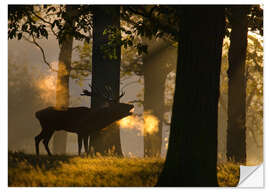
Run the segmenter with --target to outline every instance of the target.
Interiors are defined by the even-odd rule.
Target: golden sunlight
[[[55,100],[56,81],[56,77],[55,75],[51,73],[43,78],[38,80],[36,83],[36,85],[40,93],[40,96],[42,100],[46,103],[51,103],[53,104]]]
[[[134,116],[129,116],[122,119],[117,122],[117,124],[121,127],[119,128],[126,129],[130,129],[142,131],[141,127],[142,129],[143,127],[143,123],[142,119],[138,116],[132,115]]]
[[[144,115],[144,125],[145,133],[148,134],[152,134],[158,132],[158,128],[159,120],[154,116],[149,113],[146,112]]]
[[[146,112],[145,114],[144,112],[143,120],[141,117],[133,115],[134,116],[129,116],[122,119],[117,122],[120,127],[120,128],[125,129],[137,130],[141,132],[140,133],[141,135],[152,134],[158,132],[158,125],[159,121],[156,117],[152,115],[148,112]]]

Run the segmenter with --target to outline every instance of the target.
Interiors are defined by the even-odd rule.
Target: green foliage
[[[101,46],[101,51],[102,49],[105,58],[107,57],[111,60],[117,60],[117,51],[116,51],[119,46],[120,48],[122,44],[121,41],[121,30],[114,26],[107,26],[103,33],[103,36],[105,36],[109,39],[108,40],[106,44]]]
[[[169,34],[173,40],[175,39],[177,32],[176,24],[172,25],[170,24],[174,17],[174,21],[178,19],[174,14],[176,9],[172,6],[167,6],[151,5],[149,6],[122,6],[121,15],[122,20],[126,22],[129,25],[121,26],[121,30],[124,35],[121,41],[121,43],[125,48],[129,47],[133,47],[137,49],[139,55],[146,53],[147,55],[147,45],[140,42],[133,41],[139,38],[146,38],[150,39],[155,38],[161,38]]]
[[[180,30],[179,27],[181,23],[183,13],[186,7],[193,7],[189,5],[170,6],[166,5],[135,5],[123,6],[121,14],[122,19],[133,25],[131,32],[142,37],[146,37],[150,39],[154,37],[163,37],[165,34],[171,37],[171,39],[175,41],[179,38],[179,34]],[[240,5],[239,7],[244,7],[248,8],[248,25],[249,31],[257,32],[258,34],[263,35],[263,7],[260,5]],[[230,21],[231,15],[231,8],[235,6],[226,5],[226,34],[229,38],[231,27]]]
[[[59,42],[61,44],[66,35],[70,35],[78,40],[85,40],[89,42],[90,38],[89,39],[88,32],[90,31],[92,22],[91,15],[91,6],[83,5],[42,5],[9,5],[8,10],[8,38],[11,39],[17,38],[19,41],[23,35],[32,36],[36,38],[44,38],[48,39],[50,32],[55,35]]]
[[[88,43],[86,41],[81,45],[79,45],[75,47],[75,51],[79,54],[79,59],[75,61],[72,62],[71,67],[70,77],[76,80],[77,80],[78,83],[83,83],[81,82],[85,79],[84,78],[88,77],[92,69],[92,48],[91,43],[92,42]]]
[[[248,25],[248,30],[254,32],[263,36],[263,7],[259,5],[240,5],[242,6],[235,5],[231,6],[228,6],[225,13],[226,19],[226,33],[225,33],[227,37],[230,37],[231,25],[232,10],[230,10],[234,7],[245,8],[247,9]]]
[[[248,16],[248,24],[250,31],[256,32],[257,30],[262,37],[263,35],[263,7],[262,9],[261,5],[253,5],[250,10],[250,14]]]
[[[132,29],[133,33],[142,37],[145,37],[150,39],[154,37],[163,37],[164,34],[169,34],[175,39],[177,35],[179,18],[177,14],[177,10],[179,9],[179,6],[175,6],[153,5],[139,5],[135,6],[133,5],[131,6],[123,6],[121,17],[126,21],[133,25]],[[139,16],[134,18],[134,15]]]
[[[33,8],[33,6],[29,6],[13,5],[14,6],[9,5],[8,8],[8,17],[9,21],[8,26],[8,38],[11,39],[16,38],[17,34],[17,32],[19,29],[19,23],[18,21],[22,19],[22,18],[26,16],[26,12],[29,10],[30,12]],[[22,30],[25,30],[28,26],[29,25],[24,24]],[[19,37],[18,39],[20,39]]]
[[[79,59],[73,62],[72,64],[72,68],[71,77],[75,79],[81,79],[81,80],[89,75],[92,69],[91,70],[92,56],[92,47],[91,40],[89,43],[85,42],[84,41],[83,45],[78,45],[75,50],[79,55]],[[121,64],[120,69],[121,67],[121,72],[120,76],[122,77],[127,76],[134,74],[141,76],[143,75],[142,66],[142,57],[138,55],[137,50],[134,46],[128,46],[125,49],[122,45],[121,50]],[[114,37],[116,37],[115,34],[110,34],[113,32],[109,30],[107,30],[103,33],[113,38],[108,40],[112,42],[107,46],[103,47],[103,51],[108,53],[109,56],[111,52],[113,50],[114,50],[119,43]],[[135,43],[136,45],[139,41],[138,37],[135,37],[135,39],[131,41]],[[121,25],[125,25],[127,24],[123,21],[122,21]],[[112,54],[111,58],[112,60],[114,56]],[[116,29],[114,28],[114,30],[118,30]],[[124,36],[123,34],[122,32],[122,36]],[[118,32],[119,33],[119,29]]]
[[[41,155],[39,158],[34,155],[30,155],[22,153],[13,152],[9,152],[8,159],[8,185],[11,187],[22,187],[26,186],[41,187],[90,187],[92,186],[99,187],[153,187],[156,183],[159,175],[163,166],[164,160],[159,158],[128,158],[106,157],[84,158],[76,156],[56,156],[50,157]],[[233,164],[229,163],[227,164],[221,164],[218,168],[218,178],[220,186],[236,186],[239,178],[239,167]]]
[[[71,35],[78,40],[85,40],[89,43],[90,39],[88,33],[91,29],[92,23],[92,14],[91,14],[93,7],[88,5],[35,5],[10,5],[8,13],[8,38],[11,39],[17,38],[19,41],[25,33],[26,34],[38,38],[48,38],[49,33],[48,28],[56,36],[60,44],[67,34]],[[125,6],[121,6],[121,18],[130,24],[130,28],[122,27],[119,29],[114,29],[108,25],[108,29],[103,33],[110,36],[108,44],[104,50],[112,49],[117,45],[122,45],[126,48],[131,47],[137,48],[139,55],[143,53],[147,53],[147,46],[140,43],[134,43],[135,36],[150,38],[160,38],[167,34],[172,40],[178,40],[179,25],[181,22],[181,14],[186,6],[144,5],[127,5]],[[262,36],[263,30],[263,8],[259,5],[252,5],[249,11],[248,17],[249,29],[252,31],[258,31]],[[227,22],[227,34],[229,36],[231,8],[229,5],[226,10]],[[119,39],[120,31],[125,34],[125,38]],[[115,54],[109,54],[110,58],[115,59]],[[69,26],[65,25],[67,22]]]

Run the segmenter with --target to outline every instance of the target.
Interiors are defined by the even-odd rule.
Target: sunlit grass
[[[34,155],[30,155],[22,153],[13,152],[9,152],[8,161],[8,185],[11,187],[23,187],[27,186],[50,187],[89,187],[93,186],[104,187],[151,187],[155,185],[164,162],[164,159],[154,158],[128,158],[106,157],[102,157],[90,158],[74,156],[55,156],[51,157],[45,156],[41,156],[38,158]],[[238,167],[232,164],[223,164],[218,167],[218,177],[220,186],[236,186],[238,182],[239,171]]]
[[[226,162],[228,163],[219,164],[217,168],[218,172],[217,174],[219,185],[219,186],[226,187],[232,187],[237,186],[238,182],[239,182],[240,170],[239,166],[233,163],[230,163]]]

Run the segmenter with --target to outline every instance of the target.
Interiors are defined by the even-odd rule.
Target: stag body
[[[85,150],[88,155],[88,136],[93,135],[97,132],[106,127],[112,123],[125,117],[132,114],[133,105],[122,103],[117,102],[114,100],[113,102],[109,102],[105,105],[101,107],[96,108],[78,107],[67,108],[66,110],[58,110],[53,107],[49,107],[36,112],[36,117],[39,121],[42,128],[41,133],[35,137],[36,154],[39,155],[39,144],[42,139],[48,155],[51,155],[50,148],[49,150],[48,144],[52,136],[55,131],[64,130],[69,132],[78,133],[79,155],[80,153],[83,139]],[[91,95],[90,91],[84,90],[84,95],[90,96]],[[124,95],[122,94],[118,99]]]

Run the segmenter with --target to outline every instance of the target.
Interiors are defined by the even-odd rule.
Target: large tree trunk
[[[144,86],[144,103],[143,101],[144,108],[144,112],[149,113],[159,119],[158,132],[152,133],[149,134],[145,128],[144,133],[144,157],[160,156],[162,144],[162,129],[164,112],[165,90],[165,83],[167,75],[173,68],[169,69],[166,65],[171,62],[173,62],[170,56],[175,48],[171,47],[170,42],[161,39],[157,40],[146,40],[145,38],[144,43],[148,44],[148,54],[143,54],[143,64]],[[173,66],[173,64],[170,65]]]
[[[219,92],[219,82],[222,48],[225,24],[224,13],[224,7],[220,6],[189,6],[181,9],[181,23],[179,36],[178,61],[177,68],[176,85],[173,108],[168,151],[164,167],[158,181],[157,186],[187,186],[191,187],[206,186],[218,186],[217,179],[217,119]]]
[[[228,76],[229,80],[228,101],[228,119],[227,142],[227,159],[239,163],[246,163],[246,86],[245,69],[245,65],[247,45],[247,39],[248,25],[247,14],[250,6],[233,6],[231,10],[232,10],[231,24],[232,28],[230,39],[229,58],[229,63]]]
[[[64,39],[60,48],[60,52],[58,62],[58,68],[56,86],[56,106],[55,104],[56,109],[63,110],[69,107],[69,81],[71,65],[72,53],[73,37],[70,35],[66,35]],[[66,152],[67,136],[67,132],[65,131],[57,131],[54,136],[53,145],[53,152],[56,154],[65,154]],[[69,28],[69,23],[65,23],[65,28]],[[67,6],[67,10],[71,10],[71,6]]]
[[[120,72],[121,50],[119,45],[114,49],[117,59],[109,59],[105,54],[101,48],[103,46],[107,43],[108,40],[107,35],[103,35],[104,30],[109,26],[120,27],[120,6],[95,6],[93,14],[93,42],[92,69],[92,84],[102,92],[104,93],[105,85],[111,86],[114,96],[119,96],[120,78]],[[114,153],[119,156],[122,156],[122,150],[120,140],[120,131],[119,127],[114,123],[111,127],[104,132],[100,132],[93,136],[90,136],[90,145],[95,152],[100,152],[103,156],[109,149],[113,149]],[[106,101],[98,96],[92,96],[91,99],[91,107],[97,107],[103,104]]]

